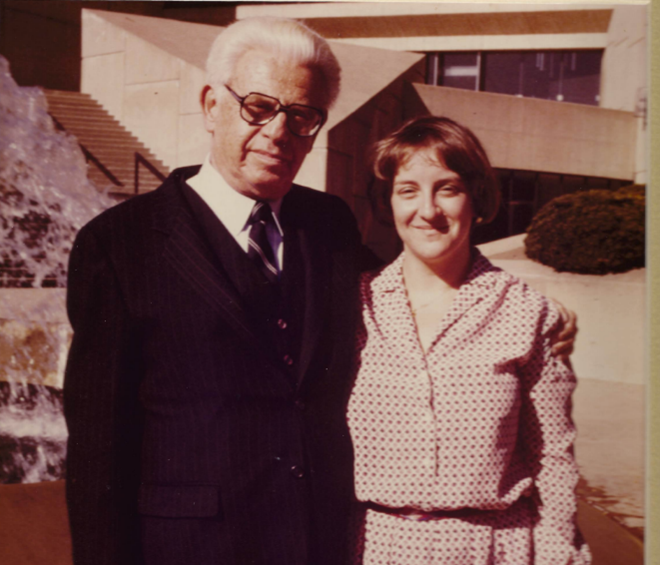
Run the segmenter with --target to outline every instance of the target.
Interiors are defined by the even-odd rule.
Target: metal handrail
[[[91,162],[116,186],[124,187],[124,184],[111,173],[83,144],[78,141],[78,144],[86,158],[86,162]],[[63,131],[67,131],[65,127],[51,114],[49,114],[58,129]]]
[[[139,167],[141,163],[144,167],[161,181],[165,180],[166,176],[161,173],[151,162],[140,153],[136,151],[134,154],[134,194],[139,194]],[[121,187],[125,186],[111,171],[100,162],[98,158],[81,143],[77,141],[88,163],[91,161],[115,186]],[[63,131],[67,131],[61,122],[53,115],[49,114],[58,129]]]
[[[135,157],[134,182],[135,194],[139,194],[139,165],[141,164],[145,166],[153,175],[161,181],[163,181],[167,178],[160,171],[143,156],[137,151],[134,153]]]

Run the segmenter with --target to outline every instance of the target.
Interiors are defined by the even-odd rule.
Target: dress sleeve
[[[579,479],[573,449],[576,432],[571,416],[572,405],[571,397],[577,382],[574,373],[564,362],[558,360],[550,351],[550,337],[559,322],[559,315],[553,307],[546,303],[531,355],[522,368],[524,388],[521,428],[535,485],[535,494],[538,511],[538,521],[534,527],[535,565],[588,565],[591,561],[590,552],[577,527],[575,488]]]
[[[66,368],[64,386],[64,411],[69,431],[66,488],[72,539],[74,565],[137,565],[140,556],[137,505],[138,470],[141,430],[138,405],[139,363],[136,346],[137,342],[110,258],[92,230],[84,227],[76,239],[69,263],[67,306],[74,333]]]

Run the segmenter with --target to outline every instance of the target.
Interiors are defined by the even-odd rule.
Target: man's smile
[[[251,153],[260,160],[272,164],[287,164],[291,162],[291,158],[281,153],[277,152],[273,152],[265,150],[251,150]]]

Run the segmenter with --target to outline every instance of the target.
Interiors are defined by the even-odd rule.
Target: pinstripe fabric
[[[295,229],[291,229],[284,223],[284,229],[287,239],[286,255],[288,268],[283,274],[280,284],[273,285],[265,278],[260,265],[253,260],[240,246],[232,235],[222,224],[216,215],[196,192],[184,186],[184,194],[211,247],[223,266],[228,278],[241,298],[259,339],[269,343],[268,348],[277,352],[277,359],[283,359],[287,355],[293,360],[299,360],[299,353],[302,318],[300,306],[304,306],[304,273],[301,268],[305,260],[299,255],[299,244]],[[299,363],[287,365],[289,379],[296,380]],[[286,323],[280,324],[283,319]]]
[[[190,564],[336,565],[343,560],[346,515],[352,494],[351,449],[344,417],[348,388],[349,361],[357,299],[356,264],[359,236],[351,213],[338,198],[295,186],[283,201],[282,216],[285,226],[285,248],[297,249],[303,264],[300,274],[305,304],[294,303],[300,322],[300,357],[294,379],[273,343],[259,339],[263,331],[250,312],[228,271],[233,269],[200,228],[183,193],[184,180],[198,168],[176,170],[158,191],[132,199],[102,214],[80,231],[70,258],[68,308],[74,336],[65,378],[65,413],[70,430],[67,489],[75,565]]]

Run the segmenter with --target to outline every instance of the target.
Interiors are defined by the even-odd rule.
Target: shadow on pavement
[[[644,550],[642,541],[625,528],[601,511],[578,499],[578,524],[591,550],[593,557],[592,565],[644,565]]]
[[[68,522],[64,494],[64,481],[30,484],[0,485],[0,563],[8,565],[72,565]],[[593,565],[643,565],[643,544],[639,539],[599,510],[580,500],[578,504],[578,520],[580,527],[592,550],[594,558]]]

